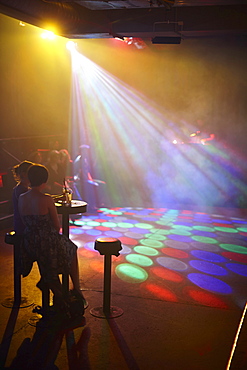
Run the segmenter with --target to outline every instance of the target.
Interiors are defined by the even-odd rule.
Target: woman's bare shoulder
[[[46,194],[41,194],[44,196],[44,200],[48,203],[46,204],[54,204],[53,198],[52,198],[50,194],[44,193]]]

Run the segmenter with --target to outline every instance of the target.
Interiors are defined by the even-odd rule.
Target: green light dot
[[[74,220],[74,225],[79,226],[85,225],[86,223],[84,221],[80,220],[76,220],[75,222]]]
[[[153,261],[148,257],[138,254],[130,254],[126,256],[126,260],[131,263],[145,267],[151,266],[153,263]]]
[[[98,226],[101,224],[98,222],[94,221],[93,221],[86,222],[86,225],[91,226],[95,227],[93,226]]]
[[[161,240],[166,240],[167,238],[166,236],[161,234],[156,234],[157,233],[153,234],[145,234],[145,237],[153,240],[158,240],[163,241]]]
[[[242,246],[231,244],[220,244],[219,246],[223,249],[229,251],[242,254],[247,254],[247,248]]]
[[[115,227],[118,225],[116,223],[110,222],[103,222],[101,225],[105,227],[109,227],[110,228]]]
[[[160,220],[155,222],[160,225],[167,226],[172,225],[172,222],[169,220],[170,221]]]
[[[173,225],[172,227],[176,229],[183,229],[188,231],[192,229],[192,227],[184,225]]]
[[[217,244],[217,240],[213,238],[201,236],[192,236],[191,238],[199,242],[211,244]]]
[[[193,226],[193,229],[201,231],[212,232],[214,231],[214,228],[206,226],[202,226],[198,225],[197,226]]]
[[[123,263],[118,265],[115,270],[116,275],[122,280],[129,283],[140,283],[145,281],[148,277],[148,275],[146,271],[142,268],[138,266],[127,263]]]
[[[229,233],[236,233],[239,231],[237,230],[232,228],[224,227],[215,227],[215,230],[224,232]]]
[[[144,239],[140,240],[140,243],[146,246],[152,247],[155,248],[163,248],[164,246],[164,245],[162,242],[152,239],[147,238],[149,239]]]
[[[143,229],[149,229],[153,228],[153,226],[149,224],[145,223],[138,223],[134,225],[136,226],[135,227]]]
[[[135,248],[134,246],[134,251],[141,254],[151,256],[155,256],[159,254],[159,253],[156,249],[148,247],[142,246],[136,246]]]
[[[116,211],[111,209],[105,208],[99,208],[99,212],[100,211],[104,213],[116,215],[122,215],[122,212],[120,211]]]
[[[247,228],[245,227],[241,227],[236,229],[239,231],[242,232],[247,232]]]
[[[121,222],[116,225],[119,227],[126,228],[130,228],[134,227],[134,225],[130,223],[125,222]]]

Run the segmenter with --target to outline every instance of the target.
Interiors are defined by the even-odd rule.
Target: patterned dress
[[[34,261],[37,261],[42,279],[47,283],[57,278],[57,275],[62,273],[69,274],[71,263],[78,247],[69,239],[65,236],[58,233],[53,226],[49,214],[45,215],[27,215],[23,217],[25,226],[24,235],[21,251],[21,258],[22,274],[25,278],[30,272]]]

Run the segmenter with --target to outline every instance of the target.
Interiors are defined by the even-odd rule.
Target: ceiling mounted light
[[[54,40],[56,37],[56,35],[54,34],[55,33],[49,30],[45,30],[41,35],[42,38],[45,39],[50,40]]]
[[[180,44],[181,42],[181,37],[162,37],[164,36],[160,37],[158,36],[153,38],[152,39],[152,44]]]
[[[74,41],[70,40],[66,43],[66,46],[67,50],[72,51],[74,51],[75,50],[77,45]]]

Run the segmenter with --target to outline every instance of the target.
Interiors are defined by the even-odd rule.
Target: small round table
[[[64,202],[60,201],[56,202],[55,205],[57,209],[58,214],[62,214],[62,233],[68,237],[69,237],[69,217],[71,214],[75,214],[84,213],[87,211],[87,203],[83,201],[77,200],[73,200],[72,199],[71,204],[65,204]]]

